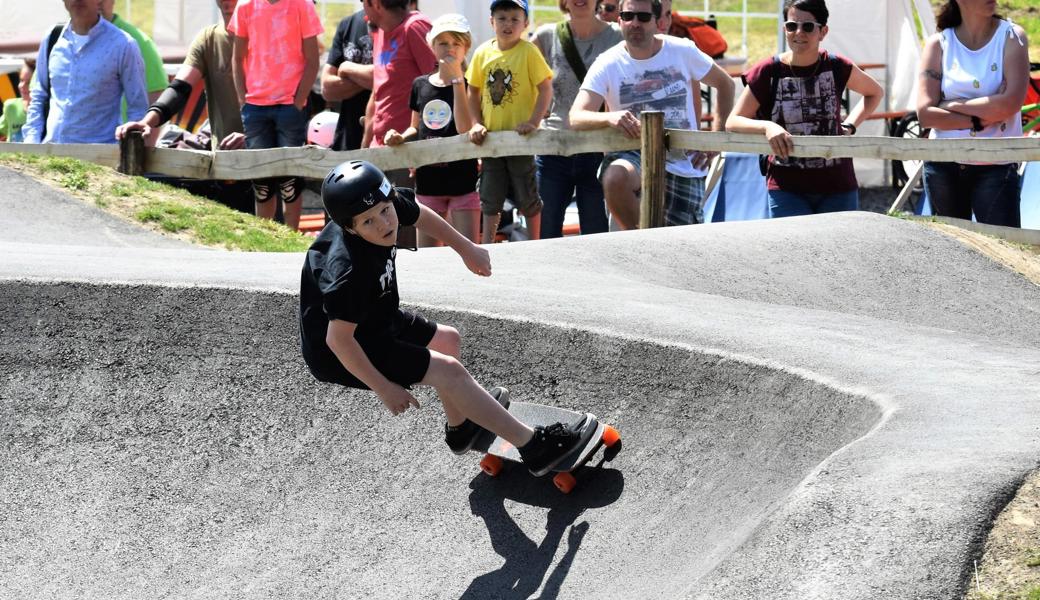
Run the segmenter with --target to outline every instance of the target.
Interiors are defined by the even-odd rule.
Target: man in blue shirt
[[[127,118],[140,121],[148,107],[143,60],[134,39],[99,15],[99,0],[63,0],[71,19],[48,53],[48,38],[43,39],[37,59],[37,77],[32,86],[31,101],[23,133],[26,143],[115,143],[115,130],[122,123],[120,101],[125,95],[127,103]],[[49,106],[45,123],[44,106]]]

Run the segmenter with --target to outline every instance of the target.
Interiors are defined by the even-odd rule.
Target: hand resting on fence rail
[[[341,162],[353,159],[367,160],[383,169],[414,167],[433,163],[489,156],[506,156],[520,154],[570,155],[599,151],[615,151],[639,148],[639,142],[613,130],[600,130],[588,132],[539,130],[525,137],[512,132],[492,132],[483,146],[475,146],[465,137],[417,142],[398,147],[337,152],[316,147],[210,152],[188,150],[146,149],[146,171],[170,176],[203,179],[234,180],[293,175],[320,179]],[[938,140],[879,137],[796,136],[792,156],[841,157],[910,160],[1001,162],[1040,161],[1040,137]],[[771,152],[768,142],[761,135],[667,130],[667,140],[670,147],[696,150],[740,152],[757,154]],[[119,165],[119,148],[109,144],[30,144],[0,143],[0,153],[16,152],[29,154],[71,157],[114,168]]]

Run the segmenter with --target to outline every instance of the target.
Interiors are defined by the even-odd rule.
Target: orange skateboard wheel
[[[560,472],[554,476],[553,481],[556,487],[564,494],[568,494],[573,490],[577,483],[574,475],[568,472]]]
[[[486,454],[479,464],[483,472],[492,477],[497,476],[501,471],[503,467],[503,461],[500,457],[490,454]]]
[[[602,437],[604,445],[609,448],[620,442],[620,433],[613,427],[606,424]]]

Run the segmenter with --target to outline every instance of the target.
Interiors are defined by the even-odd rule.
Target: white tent
[[[60,0],[47,0],[43,2],[32,2],[25,0],[0,0],[0,12],[4,17],[0,22],[0,44],[10,52],[25,52],[37,49],[41,41],[55,24],[68,20],[68,14]]]
[[[152,37],[159,46],[170,46],[187,48],[201,29],[220,21],[220,13],[214,0],[155,0],[154,7],[154,19]]]
[[[915,6],[925,35],[935,32],[935,19],[929,0],[828,0],[830,34],[822,45],[825,49],[841,54],[859,64],[870,63],[884,65],[883,69],[869,69],[868,73],[881,83],[886,92],[885,111],[912,110],[916,85],[916,71],[922,45],[914,15]]]

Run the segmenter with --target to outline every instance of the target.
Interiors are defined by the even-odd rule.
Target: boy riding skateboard
[[[560,423],[532,429],[508,413],[507,391],[501,390],[497,400],[474,380],[459,360],[461,338],[456,330],[400,309],[395,262],[399,226],[415,225],[453,248],[470,271],[483,277],[492,275],[488,251],[465,238],[429,208],[416,203],[413,190],[393,187],[380,169],[365,161],[355,160],[338,165],[323,181],[322,200],[331,220],[308,250],[302,274],[300,319],[302,355],[317,380],[374,391],[392,414],[397,415],[420,405],[408,390],[416,384],[433,386],[441,400],[447,419],[444,439],[454,453],[466,453],[483,430],[491,431],[516,446],[526,467],[535,475],[544,475],[582,442],[582,422]]]

